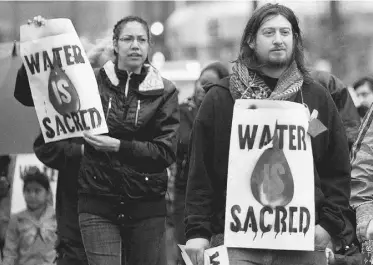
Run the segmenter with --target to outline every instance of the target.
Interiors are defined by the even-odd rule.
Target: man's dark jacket
[[[190,163],[187,188],[186,211],[186,240],[200,237],[210,239],[212,235],[224,232],[224,221],[227,181],[229,148],[234,101],[229,90],[229,77],[221,80],[218,84],[211,87],[206,95],[195,120],[190,142]],[[311,112],[316,108],[319,113],[318,119],[329,129],[311,140],[312,144],[315,170],[315,196],[316,224],[320,224],[333,238],[341,238],[345,223],[342,212],[348,208],[350,193],[350,167],[348,146],[344,128],[332,98],[325,88],[313,81],[302,86],[304,102],[309,108]],[[299,91],[294,101],[299,103],[303,100]]]

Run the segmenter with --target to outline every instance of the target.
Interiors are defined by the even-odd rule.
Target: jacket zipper
[[[137,126],[138,122],[138,117],[140,109],[140,100],[138,100],[137,103],[137,107],[135,119],[135,126]]]
[[[111,108],[112,97],[109,98],[108,106],[106,114],[106,122],[108,120],[109,112]]]

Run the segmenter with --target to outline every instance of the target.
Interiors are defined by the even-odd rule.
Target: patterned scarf
[[[298,68],[295,61],[294,61],[280,77],[275,88],[272,92],[260,76],[254,71],[248,69],[244,64],[237,62],[233,67],[233,73],[230,79],[230,92],[234,100],[239,99],[260,99],[283,100],[288,100],[301,89],[303,82],[303,77]]]

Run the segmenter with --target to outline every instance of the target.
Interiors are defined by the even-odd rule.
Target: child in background
[[[24,211],[18,213],[11,217],[6,235],[4,251],[4,259],[1,264],[6,265],[52,265],[56,256],[54,249],[56,240],[56,221],[54,208],[50,203],[50,195],[51,191],[48,177],[36,167],[31,167],[23,177],[24,183],[23,192],[27,207]]]

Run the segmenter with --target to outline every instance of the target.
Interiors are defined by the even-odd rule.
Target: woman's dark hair
[[[304,57],[302,37],[298,19],[294,13],[291,9],[285,6],[278,4],[273,4],[269,3],[264,5],[260,8],[255,11],[247,23],[242,36],[240,46],[240,53],[238,58],[236,61],[243,63],[249,68],[254,70],[258,70],[261,66],[258,61],[256,57],[255,50],[250,47],[248,43],[252,43],[255,41],[257,33],[261,25],[265,22],[268,17],[273,17],[278,15],[282,15],[284,17],[291,23],[294,40],[294,48],[293,52],[292,59],[296,61],[298,68],[302,74],[306,81],[310,81],[311,79],[310,74],[308,70],[305,65],[305,61]]]
[[[148,24],[145,20],[137,16],[127,16],[123,18],[116,23],[113,29],[113,41],[119,39],[119,36],[121,31],[126,24],[130,22],[137,22],[141,24],[144,28],[147,34],[148,42],[150,45],[151,41],[151,36]],[[117,58],[117,53],[114,49],[114,54]],[[149,62],[148,58],[144,61],[148,63]]]
[[[24,172],[22,177],[24,182],[23,190],[25,190],[26,187],[28,183],[33,182],[35,182],[39,184],[45,188],[49,193],[50,189],[50,184],[48,176],[41,172],[39,168],[35,167],[31,167],[25,172]]]
[[[209,64],[201,71],[200,78],[204,72],[208,70],[210,70],[214,71],[218,75],[219,79],[221,79],[228,76],[229,75],[229,71],[228,70],[222,63],[218,62],[214,62],[214,63]]]

